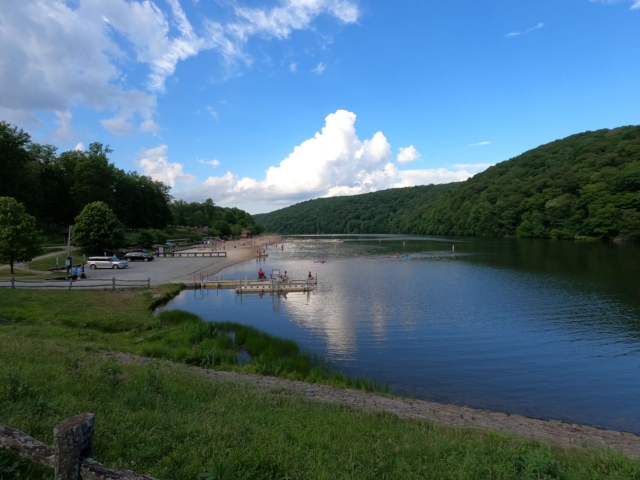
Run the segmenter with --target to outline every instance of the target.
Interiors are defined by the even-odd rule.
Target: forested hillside
[[[608,239],[617,237],[640,238],[640,127],[633,126],[582,133],[550,143],[498,164],[464,182],[387,190],[363,195],[312,200],[270,213],[253,216],[266,230],[282,233],[398,233],[479,236],[506,236],[566,238],[593,237]]]

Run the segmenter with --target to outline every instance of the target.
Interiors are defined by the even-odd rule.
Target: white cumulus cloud
[[[476,164],[454,166],[454,171],[445,168],[430,169],[400,170],[393,162],[391,146],[382,132],[378,132],[369,139],[361,140],[355,130],[356,114],[345,110],[339,110],[326,117],[324,127],[311,138],[294,147],[292,152],[278,164],[268,168],[263,179],[247,177],[239,178],[229,171],[222,176],[211,176],[201,183],[173,193],[175,197],[187,200],[202,201],[210,196],[219,205],[239,206],[255,213],[271,210],[312,198],[360,194],[390,188],[466,180],[477,172]],[[420,154],[409,150],[407,157]]]
[[[157,147],[145,150],[140,153],[137,163],[142,170],[143,174],[148,176],[155,180],[160,181],[174,188],[177,184],[190,184],[196,182],[196,176],[184,172],[182,163],[170,163],[167,158],[167,145],[160,145]]]
[[[410,147],[400,147],[399,152],[396,159],[398,163],[403,164],[407,164],[415,161],[421,158],[421,155],[413,145],[408,146]]]

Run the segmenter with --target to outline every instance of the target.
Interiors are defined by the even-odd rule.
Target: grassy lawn
[[[52,427],[64,418],[83,412],[96,413],[96,458],[110,466],[147,473],[161,479],[194,479],[214,465],[230,471],[226,478],[251,479],[640,479],[640,464],[615,453],[593,450],[568,450],[497,433],[441,427],[425,421],[402,420],[390,414],[365,413],[348,407],[311,402],[283,389],[270,390],[220,380],[210,381],[164,361],[147,365],[114,363],[100,355],[100,349],[111,349],[167,358],[218,368],[257,371],[285,376],[331,382],[330,371],[311,373],[324,367],[321,361],[307,358],[293,342],[277,339],[253,329],[242,330],[230,322],[206,325],[193,315],[182,312],[166,312],[157,317],[150,313],[149,306],[174,292],[175,287],[167,286],[148,291],[122,292],[98,291],[0,291],[0,319],[0,342],[0,423],[22,430],[43,441],[52,443]],[[0,449],[0,480],[52,478],[52,470],[31,464]],[[251,352],[255,358],[247,365],[238,366],[232,353],[239,348]]]
[[[21,269],[14,267],[14,274],[11,274],[10,269],[0,269],[0,280],[7,280],[13,277],[17,280],[43,280],[49,278],[54,278],[64,276],[65,272],[35,272]]]
[[[64,272],[65,260],[67,256],[67,248],[63,249],[50,251],[46,248],[44,252],[45,258],[39,258],[28,263],[29,268],[33,270],[45,271],[56,267],[55,257],[59,257],[59,265]],[[82,262],[82,250],[71,247],[71,255],[75,264]]]

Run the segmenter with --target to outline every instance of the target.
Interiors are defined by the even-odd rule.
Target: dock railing
[[[155,256],[162,257],[176,258],[189,257],[227,257],[227,251],[197,251],[195,252],[175,252],[173,253],[169,252],[159,253]]]
[[[0,448],[6,449],[22,457],[54,469],[54,480],[157,480],[152,477],[126,470],[118,470],[110,469],[97,462],[94,457],[95,415],[91,413],[85,413],[68,419],[54,427],[54,445],[47,445],[18,430],[0,424]]]

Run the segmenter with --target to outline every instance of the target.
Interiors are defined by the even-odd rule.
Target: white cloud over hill
[[[378,132],[369,139],[360,140],[355,129],[356,114],[345,110],[339,110],[326,117],[324,127],[311,138],[294,147],[292,152],[277,165],[267,168],[263,180],[248,177],[238,178],[229,171],[221,176],[211,176],[201,183],[173,193],[178,198],[193,201],[202,201],[210,196],[217,204],[239,206],[255,213],[268,211],[312,198],[360,194],[389,188],[449,182],[465,180],[489,165],[467,164],[452,168],[400,170],[392,160],[391,146],[382,132]],[[168,177],[163,168],[171,172],[182,172],[182,164],[168,163],[163,149],[160,156],[163,161],[154,163],[154,168],[145,169],[145,173],[160,180]],[[412,146],[402,150],[397,160],[410,158],[419,159],[418,151]]]

